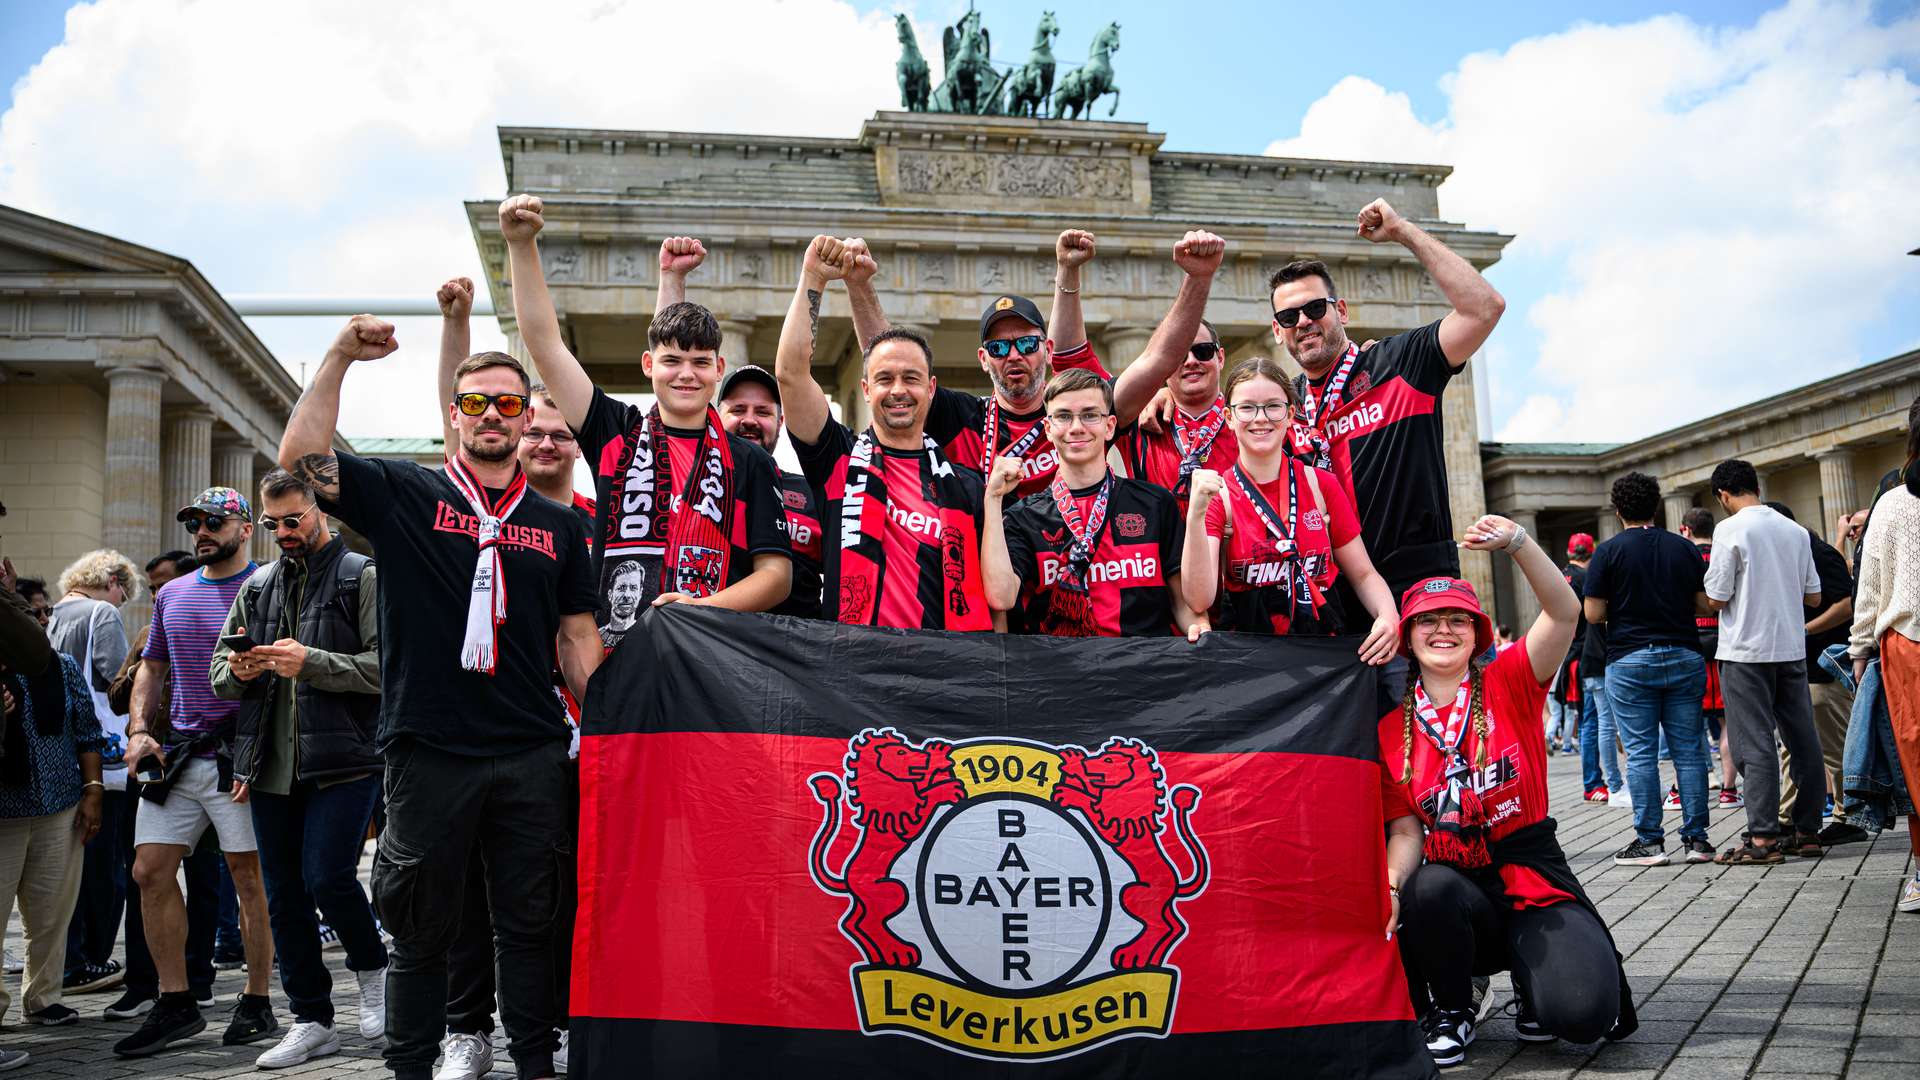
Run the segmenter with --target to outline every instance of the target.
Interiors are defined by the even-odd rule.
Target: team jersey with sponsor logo
[[[1454,373],[1440,347],[1437,322],[1383,339],[1359,355],[1338,398],[1315,422],[1330,444],[1334,468],[1358,512],[1368,552],[1397,600],[1410,585],[1433,576],[1459,576],[1459,561],[1451,518],[1440,397]],[[1321,402],[1334,376],[1315,384],[1302,375],[1295,385],[1315,402]]]
[[[1184,539],[1184,523],[1171,492],[1147,482],[1114,476],[1104,521],[1087,570],[1087,591],[1096,636],[1166,636],[1174,630],[1168,579],[1178,573]],[[1017,623],[1035,633],[1062,633],[1057,620],[1049,619],[1055,593],[1064,588],[1072,539],[1051,490],[1044,490],[1008,508],[1003,519],[1009,558],[1022,583]],[[1099,488],[1095,486],[1069,491],[1084,521],[1090,517]]]
[[[930,474],[929,451],[906,451],[875,445],[871,469],[881,478],[887,493],[887,524],[882,541],[883,563],[872,625],[902,628],[947,629],[949,606],[955,601],[948,586],[942,511],[933,493],[941,486]],[[823,429],[818,443],[809,445],[795,436],[792,441],[806,478],[819,496],[823,574],[822,609],[825,617],[835,617],[842,609],[841,583],[834,569],[848,514],[858,521],[860,504],[846,500],[846,476],[856,437],[845,425],[830,420]],[[965,517],[970,534],[962,545],[970,562],[960,603],[979,606],[974,615],[987,611],[984,590],[979,584],[978,544],[983,485],[980,474],[947,461],[949,487],[962,491],[965,505],[946,508]]]
[[[622,580],[624,564],[638,562],[642,546],[658,545],[660,538],[649,536],[652,507],[640,492],[627,490],[637,479],[619,474],[629,439],[646,413],[637,406],[615,400],[596,388],[585,422],[576,433],[584,455],[595,464],[596,502],[601,509],[592,547],[600,596],[595,618],[605,644],[615,646],[640,613],[633,608],[639,592]],[[755,555],[770,553],[791,557],[783,506],[776,484],[777,467],[761,445],[727,434],[733,465],[733,490],[722,497],[733,500],[724,589],[752,573]],[[704,434],[699,430],[667,427],[670,475],[657,488],[673,493],[672,514],[690,512],[683,494]],[[630,472],[641,467],[638,456]]]
[[[1486,812],[1490,845],[1548,816],[1547,753],[1540,721],[1548,688],[1535,677],[1524,636],[1484,669],[1484,704],[1490,723],[1484,764],[1477,765],[1471,780]],[[1408,771],[1403,710],[1397,708],[1382,717],[1377,730],[1383,765],[1383,816],[1388,820],[1412,814],[1431,827],[1435,802],[1445,782],[1443,757],[1415,723],[1410,784],[1400,782]],[[1500,864],[1497,869],[1516,909],[1557,903],[1574,899],[1530,869]],[[1469,763],[1478,763],[1481,743],[1470,729],[1460,745]],[[1434,702],[1442,730],[1450,731],[1454,701]]]
[[[1208,441],[1208,429],[1213,426],[1213,417],[1208,413],[1195,417],[1176,407],[1172,426],[1156,434],[1143,431],[1136,422],[1120,432],[1115,442],[1131,475],[1174,492],[1180,513],[1184,516],[1189,503],[1188,485],[1181,483],[1181,463],[1186,452],[1206,444],[1204,454],[1196,461],[1196,467],[1210,469],[1223,474],[1237,461],[1237,441],[1225,412],[1225,402],[1222,397],[1215,402],[1220,409],[1217,433]]]
[[[926,420],[926,429],[950,462],[983,474],[990,469],[983,436],[989,398],[937,387]],[[1045,409],[1017,415],[1004,409],[998,410],[998,430],[991,456],[1003,456],[1017,450],[1026,463],[1015,497],[1023,498],[1045,488],[1057,470],[1059,456],[1047,436],[1044,423]],[[1052,372],[1082,367],[1110,379],[1090,343],[1053,355]]]
[[[462,755],[492,756],[521,752],[551,740],[569,740],[571,731],[551,681],[557,658],[555,643],[561,616],[594,610],[594,581],[581,521],[574,508],[539,497],[523,498],[501,526],[498,546],[508,617],[498,628],[498,664],[493,675],[464,670],[460,661],[478,552],[478,522],[469,503],[444,473],[404,461],[364,458],[340,452],[340,501],[325,508],[368,538],[381,569],[379,615],[382,652],[381,748],[404,736]],[[488,488],[489,502],[502,493]]]
[[[792,585],[788,599],[772,609],[772,613],[808,618],[821,618],[822,524],[818,496],[804,476],[777,471],[777,489],[784,512],[783,526],[791,544],[793,556]]]
[[[1299,511],[1292,537],[1303,562],[1297,563],[1282,557],[1277,541],[1230,474],[1226,478],[1225,491],[1208,505],[1205,523],[1207,535],[1220,541],[1220,563],[1222,578],[1221,629],[1283,636],[1292,631],[1290,592],[1298,587],[1293,578],[1294,568],[1303,563],[1314,587],[1330,606],[1321,610],[1321,621],[1330,632],[1340,632],[1344,614],[1331,589],[1339,574],[1332,551],[1359,536],[1358,519],[1337,479],[1326,470],[1314,469],[1291,457],[1287,462],[1294,471]],[[1270,508],[1283,517],[1290,502],[1285,475],[1256,487]],[[1226,536],[1225,500],[1233,500],[1233,535]],[[1309,471],[1315,474],[1325,508],[1315,505]]]

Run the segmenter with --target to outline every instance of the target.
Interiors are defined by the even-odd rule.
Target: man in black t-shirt
[[[280,450],[280,464],[315,489],[326,508],[370,539],[384,573],[379,605],[383,658],[379,747],[385,760],[387,820],[374,865],[374,902],[394,942],[387,981],[388,1062],[398,1078],[429,1077],[445,1025],[448,963],[473,850],[481,846],[492,898],[503,1015],[521,1075],[552,1076],[558,1024],[551,939],[560,868],[553,853],[568,850],[566,763],[570,730],[550,676],[557,666],[577,698],[603,655],[591,616],[595,592],[580,522],[572,510],[533,494],[515,456],[528,420],[529,381],[517,361],[503,353],[478,353],[457,368],[450,417],[458,438],[443,473],[402,461],[367,459],[333,450],[341,383],[352,363],[385,357],[396,349],[392,326],[364,314],[353,319],[330,349],[288,423]]]
[[[718,322],[700,304],[674,303],[655,313],[640,362],[657,400],[651,412],[615,400],[596,387],[565,342],[545,280],[535,238],[544,225],[542,200],[521,194],[500,204],[499,219],[510,257],[516,320],[522,339],[595,472],[599,521],[593,550],[602,599],[597,612],[602,636],[616,644],[624,634],[611,600],[618,578],[639,566],[643,606],[674,602],[706,604],[742,611],[767,611],[789,598],[793,557],[772,459],[760,445],[727,433],[712,402],[724,366]]]

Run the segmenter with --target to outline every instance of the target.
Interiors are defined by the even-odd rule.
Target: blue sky
[[[1078,62],[1099,25],[1120,21],[1121,119],[1148,122],[1174,149],[1446,162],[1457,170],[1440,194],[1444,216],[1519,237],[1491,274],[1510,310],[1480,363],[1493,382],[1493,430],[1510,438],[1626,439],[1920,345],[1920,227],[1920,95],[1913,90],[1920,38],[1916,4],[1855,0],[1576,4],[1176,4],[1055,2],[1059,58]],[[8,0],[0,43],[0,199],[191,258],[226,292],[399,292],[473,267],[460,199],[504,194],[492,126],[521,123],[851,135],[866,112],[893,105],[891,3],[717,0],[679,9],[568,0],[543,5],[530,56],[573,55],[569,65],[530,63],[495,29],[525,7],[510,0],[422,0],[399,9],[370,0],[252,4],[239,0],[103,0],[68,32],[63,2]],[[981,2],[1001,63],[1025,58],[1040,4]],[[255,327],[290,367],[325,343],[327,320],[258,320]],[[965,3],[907,5],[928,52]],[[1820,305],[1817,334],[1793,311],[1807,294],[1845,298]],[[370,428],[406,425],[371,402],[359,422]],[[124,184],[127,154],[150,165],[140,184]],[[838,64],[847,77],[817,84],[806,72]],[[694,62],[673,55],[676,41],[693,41]],[[27,72],[65,39],[64,57]]]

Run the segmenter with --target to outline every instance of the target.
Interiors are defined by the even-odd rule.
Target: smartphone
[[[223,635],[220,639],[221,643],[228,647],[230,651],[237,653],[247,651],[258,647],[257,643],[253,641],[247,632],[243,631],[235,634]]]
[[[142,757],[136,764],[134,772],[135,779],[142,783],[156,783],[161,781],[165,774],[158,755],[149,754]]]

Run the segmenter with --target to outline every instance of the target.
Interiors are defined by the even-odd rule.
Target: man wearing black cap
[[[821,618],[821,513],[817,493],[802,474],[786,474],[775,462],[775,482],[783,505],[785,530],[793,549],[793,579],[789,597],[772,609],[772,613],[807,618]],[[772,373],[756,365],[744,364],[727,373],[721,384],[718,399],[722,424],[729,433],[763,446],[770,456],[774,453],[784,423],[778,382]]]

